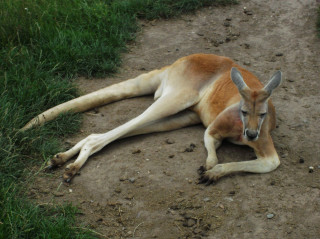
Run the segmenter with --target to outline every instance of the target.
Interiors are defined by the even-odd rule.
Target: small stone
[[[188,213],[184,213],[186,212],[179,214],[185,218],[185,219],[189,219],[192,218],[192,215]]]
[[[230,195],[232,196],[235,195],[236,192],[234,191],[230,191],[229,194]]]
[[[233,18],[230,17],[226,18],[226,21],[231,21],[232,19]]]
[[[166,139],[165,143],[166,142],[168,144],[174,144],[175,142],[175,141],[170,139]]]
[[[270,219],[271,219],[275,216],[274,215],[273,213],[269,213],[268,215],[267,213],[267,218]]]
[[[121,191],[121,188],[116,188],[115,191],[117,193],[121,193],[122,189]]]
[[[253,12],[245,8],[244,9],[244,13],[247,15],[253,15]]]
[[[116,205],[121,205],[122,203],[115,201],[110,201],[106,203],[108,204],[106,205],[113,207],[118,206]]]
[[[127,176],[122,176],[118,179],[121,181],[126,181],[127,180]]]
[[[60,197],[64,196],[64,193],[60,192],[53,192],[53,195],[56,197]]]
[[[195,228],[194,231],[195,234],[198,234],[202,232],[203,231],[199,228]]]
[[[186,199],[183,198],[179,198],[175,200],[177,201],[175,202],[180,203],[182,202]]]
[[[69,192],[72,193],[74,191],[71,189],[69,189]]]
[[[204,202],[208,202],[212,200],[208,197],[207,197],[203,199]]]
[[[250,66],[252,64],[248,61],[246,61],[245,60],[244,65]]]
[[[125,196],[125,199],[131,200],[135,197],[134,196],[133,194],[129,194]]]
[[[129,181],[132,183],[134,183],[136,179],[133,177],[128,179],[130,180]]]
[[[174,158],[175,155],[169,155],[169,158]]]
[[[183,226],[187,227],[191,227],[195,225],[196,223],[197,222],[193,219],[191,218],[187,220],[183,225]]]
[[[299,161],[300,164],[302,164],[306,161],[302,158],[300,158]]]
[[[246,43],[244,44],[245,48],[246,49],[250,49],[250,44]]]
[[[318,169],[320,169],[320,165],[318,165]]]
[[[137,154],[141,153],[141,150],[139,149],[137,149],[133,151],[132,154]]]
[[[198,32],[197,35],[201,36],[205,36],[204,35],[202,32]]]
[[[313,173],[314,172],[314,168],[315,167],[311,166],[309,168],[309,173]]]
[[[231,25],[229,21],[226,21],[222,24],[226,27],[230,27],[230,25]]]
[[[195,147],[196,147],[196,145],[192,143],[191,143],[189,147],[185,149],[184,153],[185,152],[193,152]]]

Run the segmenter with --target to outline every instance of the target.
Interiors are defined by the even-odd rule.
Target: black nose
[[[258,132],[254,130],[248,130],[247,128],[246,132],[245,132],[248,139],[249,140],[253,140],[257,138],[258,134]]]

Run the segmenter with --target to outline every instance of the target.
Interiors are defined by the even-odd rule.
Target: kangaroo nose
[[[245,132],[248,139],[249,140],[251,141],[252,140],[256,139],[258,135],[258,132],[254,130],[250,130],[248,128]]]

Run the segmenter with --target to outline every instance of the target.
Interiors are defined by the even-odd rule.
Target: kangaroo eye
[[[242,115],[245,116],[249,113],[246,111],[241,110]]]
[[[260,116],[262,118],[266,116],[266,113],[261,113]]]

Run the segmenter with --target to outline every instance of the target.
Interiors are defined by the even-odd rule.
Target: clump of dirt
[[[42,203],[53,202],[58,203],[71,202],[83,211],[78,216],[79,222],[89,226],[105,238],[292,238],[319,238],[320,204],[319,118],[320,114],[319,82],[320,68],[320,44],[315,27],[317,2],[313,0],[300,1],[292,0],[289,5],[284,1],[243,0],[236,6],[203,9],[194,15],[185,15],[177,19],[145,22],[136,42],[130,46],[130,52],[124,55],[123,67],[117,77],[104,79],[80,79],[79,87],[86,93],[172,63],[178,58],[194,53],[211,53],[228,56],[258,76],[265,83],[275,71],[280,69],[284,76],[282,86],[272,95],[277,111],[277,127],[273,134],[273,139],[282,163],[278,169],[268,174],[238,174],[223,178],[217,184],[206,187],[197,183],[197,169],[204,164],[206,156],[203,140],[204,129],[201,125],[168,132],[134,137],[117,141],[91,157],[70,185],[61,185],[62,169],[39,176],[29,195]],[[92,133],[99,133],[108,131],[140,114],[152,103],[152,97],[142,97],[114,103],[85,114],[81,133],[65,141],[72,144]],[[251,149],[226,143],[217,152],[221,163],[255,158]],[[309,173],[310,165],[315,169]]]

